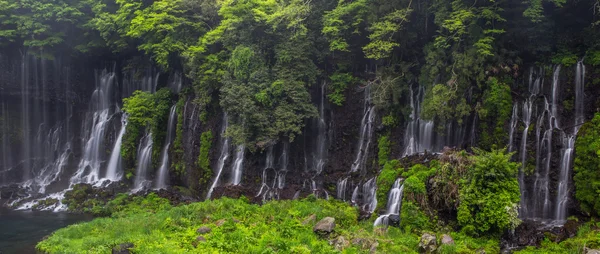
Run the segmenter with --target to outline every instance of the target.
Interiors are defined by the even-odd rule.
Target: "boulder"
[[[317,215],[313,214],[311,215],[305,219],[302,223],[304,225],[306,225],[314,223],[316,220],[316,216]]]
[[[592,249],[586,248],[584,250],[584,254],[600,254],[600,250],[596,249]]]
[[[455,243],[452,237],[446,234],[443,234],[441,240],[441,244],[444,245],[454,245]]]
[[[196,232],[199,234],[205,234],[210,233],[212,229],[208,227],[204,226],[203,226],[199,228],[198,228]]]
[[[396,214],[390,214],[388,217],[388,225],[391,226],[399,227],[400,225],[400,215]]]
[[[331,233],[335,228],[335,219],[332,217],[327,217],[321,220],[314,226],[313,231],[317,233]]]
[[[424,233],[421,237],[419,244],[419,249],[421,253],[427,253],[427,254],[436,252],[437,246],[437,241],[436,236],[428,233]]]
[[[117,246],[113,247],[112,252],[112,254],[130,254],[131,252],[132,251],[128,250],[134,247],[134,244],[132,243],[124,243]]]
[[[345,249],[350,246],[350,242],[343,237],[344,236],[340,236],[334,240],[333,240],[329,243],[334,246],[335,249],[339,251],[343,251]]]

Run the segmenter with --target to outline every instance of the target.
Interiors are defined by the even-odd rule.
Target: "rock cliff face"
[[[154,68],[128,60],[92,62],[85,58],[41,60],[32,55],[5,52],[0,55],[0,92],[1,104],[0,182],[3,187],[2,198],[42,197],[62,191],[76,182],[102,185],[122,122],[120,109],[123,100],[135,90],[154,92],[163,87],[170,88],[181,101],[176,113],[181,136],[182,156],[176,157],[174,145],[167,150],[170,157],[170,186],[184,186],[197,198],[239,197],[243,195],[257,202],[272,199],[291,199],[314,194],[321,198],[338,198],[358,205],[370,213],[377,207],[374,198],[376,178],[381,168],[377,161],[379,136],[386,135],[391,142],[390,157],[396,159],[423,150],[438,152],[446,146],[462,149],[478,145],[482,134],[481,121],[476,113],[441,127],[420,119],[422,86],[414,84],[410,90],[402,93],[400,100],[412,111],[396,116],[397,122],[394,126],[383,126],[382,117],[390,112],[380,112],[372,103],[370,86],[351,87],[345,91],[346,101],[342,107],[329,103],[326,94],[327,83],[319,82],[311,87],[312,100],[320,115],[305,122],[304,133],[293,140],[282,138],[277,144],[266,144],[263,148],[251,149],[233,144],[222,136],[227,117],[218,104],[218,92],[213,95],[213,103],[203,110],[199,107],[193,89],[181,89],[192,85],[178,73],[160,73]],[[598,91],[591,85],[598,76],[596,70],[587,70],[579,65],[570,67],[532,68],[519,74],[511,86],[515,111],[511,121],[504,124],[504,130],[512,135],[506,147],[515,152],[514,160],[525,162],[521,182],[529,193],[523,193],[525,204],[535,208],[531,191],[543,190],[551,208],[530,218],[554,219],[557,215],[555,207],[560,202],[559,183],[566,183],[567,214],[575,214],[577,205],[572,197],[573,187],[571,173],[562,174],[573,166],[563,160],[569,147],[568,139],[575,135],[574,127],[590,118],[598,107]],[[201,135],[212,130],[209,154],[210,170],[201,170],[198,163],[202,144]],[[183,171],[176,173],[174,164],[183,165]],[[90,177],[74,180],[76,174]],[[536,187],[539,182],[544,182],[544,188]],[[135,162],[128,162],[127,167],[135,166]],[[417,150],[410,150],[413,141]],[[97,144],[93,153],[90,144]],[[241,179],[234,179],[241,171]],[[150,175],[156,175],[157,166]]]

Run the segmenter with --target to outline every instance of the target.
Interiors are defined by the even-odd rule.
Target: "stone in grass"
[[[205,237],[201,236],[199,236],[195,239],[196,240],[192,242],[192,244],[194,247],[198,247],[196,246],[201,242],[205,242],[207,241]]]
[[[419,244],[419,249],[421,253],[427,253],[427,254],[431,253],[435,253],[435,252],[437,248],[437,241],[436,236],[428,233],[424,233],[421,237]]]
[[[325,234],[333,232],[335,228],[335,219],[332,217],[327,217],[321,220],[314,226],[313,231],[317,233],[325,233]]]
[[[441,244],[444,245],[454,245],[455,243],[452,237],[446,234],[444,234],[442,235]]]
[[[330,240],[330,245],[333,245],[336,250],[341,251],[342,251],[350,246],[350,242],[343,237],[344,236],[339,236],[339,237],[331,241]]]
[[[209,227],[203,226],[199,228],[198,227],[197,232],[199,234],[206,234],[211,232],[211,228]]]
[[[584,251],[585,254],[600,254],[600,250],[594,249],[585,248]]]
[[[112,252],[112,254],[130,254],[131,252],[132,251],[128,250],[134,247],[134,244],[132,243],[124,243],[117,246],[113,247]]]
[[[306,225],[314,223],[316,220],[316,216],[317,215],[313,214],[311,215],[305,219],[302,223],[304,225]]]
[[[218,228],[219,227],[223,225],[226,221],[226,219],[223,219],[216,221],[215,224]]]

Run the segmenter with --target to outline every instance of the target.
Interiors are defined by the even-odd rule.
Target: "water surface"
[[[80,215],[65,213],[43,212],[21,211],[16,211],[0,208],[0,254],[24,254],[35,253],[35,245],[43,238],[56,230],[78,222],[92,220],[91,216]]]

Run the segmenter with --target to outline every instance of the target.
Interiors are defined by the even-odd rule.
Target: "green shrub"
[[[402,204],[401,211],[401,215],[400,228],[404,229],[408,233],[415,233],[419,234],[422,230],[430,230],[433,224],[431,218],[424,213],[422,208],[414,202],[404,199]]]
[[[379,166],[384,166],[387,162],[389,159],[391,147],[391,142],[388,135],[383,135],[379,137],[378,142],[378,158]]]
[[[575,196],[579,202],[582,210],[589,214],[600,215],[600,127],[600,113],[596,113],[593,119],[589,122],[583,125],[579,131],[575,146],[574,174]]]
[[[378,208],[386,207],[388,194],[392,186],[403,170],[400,165],[399,161],[395,160],[392,160],[387,162],[384,166],[382,170],[377,178],[377,187],[376,196],[378,203]]]
[[[161,150],[166,134],[166,128],[168,120],[172,94],[169,89],[163,88],[153,94],[145,91],[135,91],[131,97],[123,99],[123,111],[128,114],[128,122],[125,135],[123,139],[121,154],[123,158],[130,162],[136,162],[136,157],[137,146],[141,136],[142,130],[149,127],[152,133],[153,145],[153,160],[154,164],[159,163]]]
[[[519,164],[511,161],[511,153],[506,153],[505,149],[499,150],[492,150],[491,152],[475,149],[476,153],[473,164],[461,182],[460,195],[460,204],[458,208],[458,222],[463,228],[463,232],[468,234],[491,233],[501,233],[508,229],[514,229],[519,223],[517,207],[520,200],[520,191],[517,179],[517,175]]]

